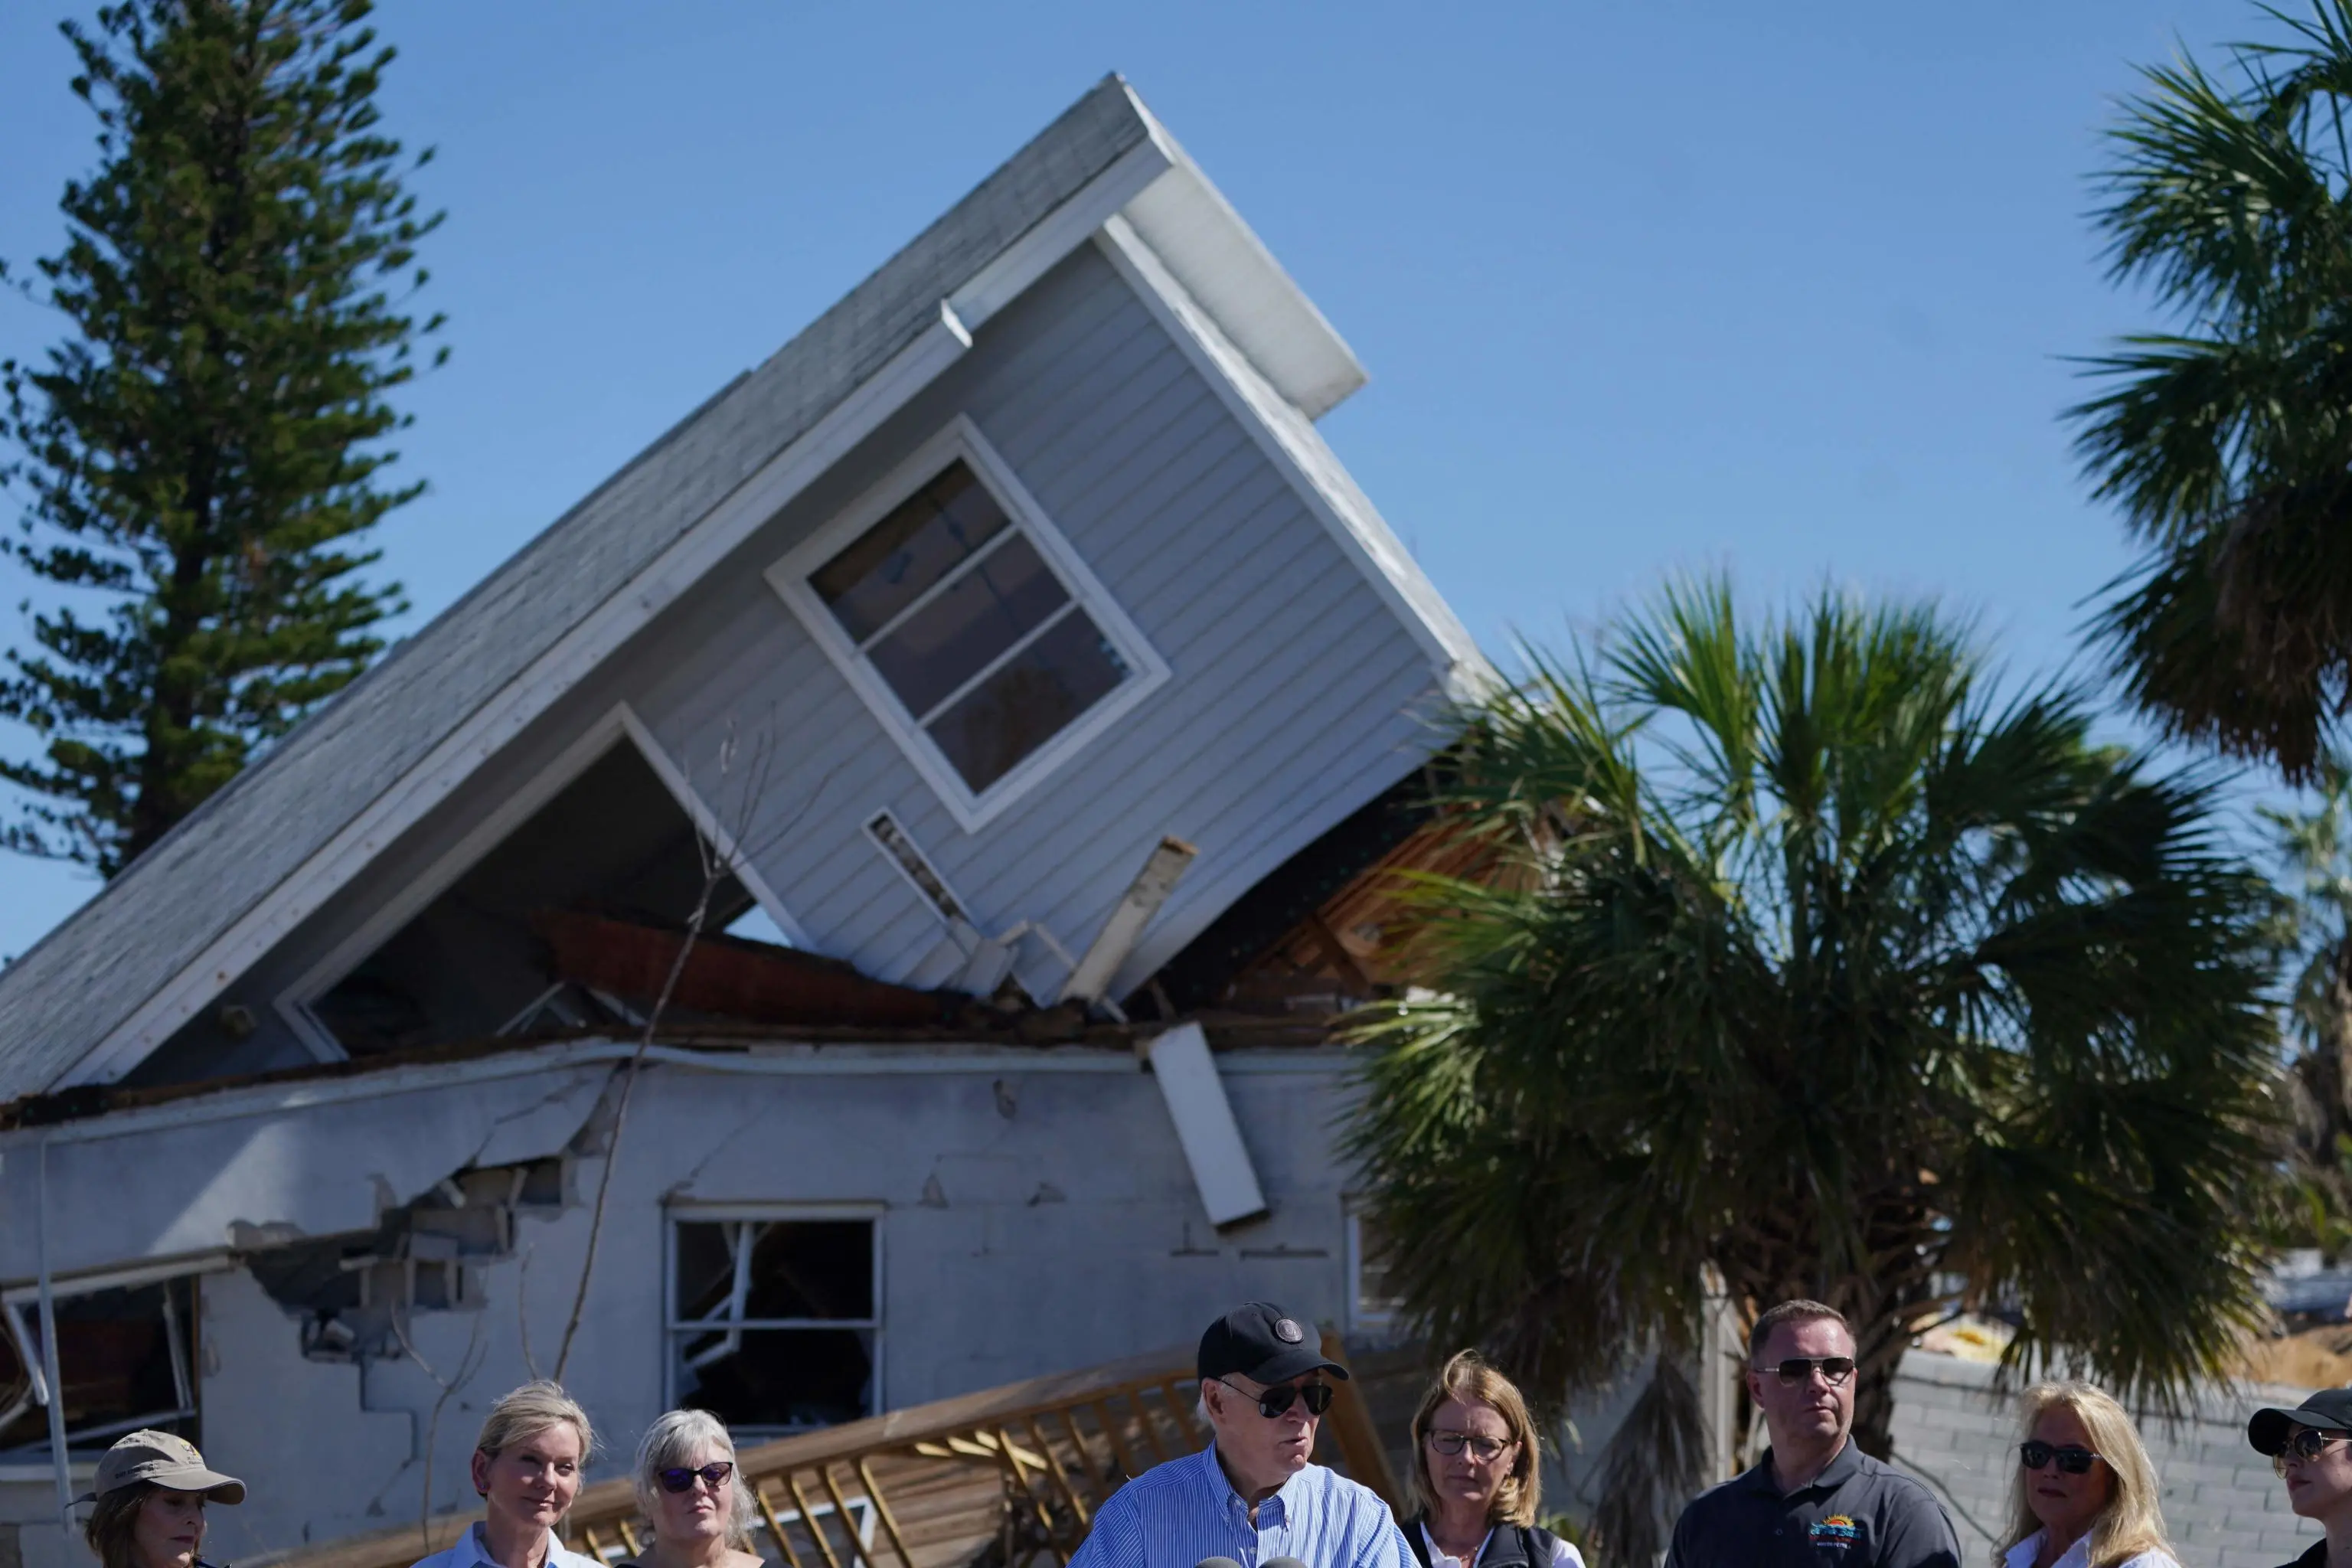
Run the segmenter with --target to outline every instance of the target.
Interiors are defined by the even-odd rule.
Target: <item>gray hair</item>
[[[662,1415],[648,1426],[637,1447],[633,1477],[635,1498],[648,1523],[657,1522],[658,1473],[663,1469],[693,1466],[698,1454],[713,1447],[736,1467],[730,1482],[731,1503],[727,1542],[737,1550],[750,1551],[754,1513],[750,1480],[742,1474],[734,1442],[723,1423],[707,1411],[679,1408]]]

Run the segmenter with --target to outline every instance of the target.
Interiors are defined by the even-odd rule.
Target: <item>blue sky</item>
[[[1678,568],[1729,567],[1746,591],[1775,598],[1826,582],[1937,597],[1979,616],[1989,640],[2019,665],[2050,670],[2070,661],[2084,600],[2128,562],[2116,521],[2086,500],[2058,415],[2081,391],[2066,360],[2147,319],[2105,282],[2085,215],[2101,130],[2140,63],[2246,35],[2257,20],[2243,0],[2006,0],[1962,9],[1851,3],[1465,5],[803,5],[732,0],[389,1],[376,21],[401,51],[383,99],[389,131],[439,155],[413,187],[450,215],[426,251],[453,359],[413,390],[401,471],[432,487],[382,531],[386,566],[425,616],[441,607],[734,373],[761,361],[1109,69],[1125,73],[1352,343],[1373,381],[1324,424],[1331,441],[1482,641],[1565,637]],[[93,129],[46,0],[7,0],[0,22],[0,252],[16,264],[58,247],[59,186],[90,163]],[[19,952],[95,888],[78,870],[0,858],[0,953]],[[0,356],[35,354],[60,328],[30,304],[0,298]]]

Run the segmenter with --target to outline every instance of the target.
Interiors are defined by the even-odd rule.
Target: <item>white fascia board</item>
[[[1125,217],[1107,222],[1097,243],[1200,372],[1423,647],[1450,697],[1467,698],[1494,675],[1470,634],[1310,421],[1267,382]]]
[[[1367,383],[1367,374],[1351,349],[1209,178],[1129,89],[1130,100],[1169,162],[1169,171],[1127,205],[1123,216],[1275,390],[1310,420],[1318,418]]]
[[[1221,1228],[1265,1214],[1268,1206],[1202,1030],[1196,1023],[1173,1028],[1149,1042],[1148,1058],[1206,1214],[1213,1225]]]
[[[969,351],[974,329],[1079,246],[1169,167],[1170,154],[1148,138],[1022,236],[940,305],[937,321],[744,483],[481,708],[75,1064],[45,1087],[48,1090],[115,1080],[137,1066],[406,830],[800,492]]]
[[[625,1063],[642,1051],[642,1060],[688,1072],[727,1076],[863,1078],[935,1075],[1032,1073],[1132,1076],[1140,1069],[1133,1052],[1123,1048],[1076,1046],[1045,1047],[993,1045],[802,1044],[784,1039],[740,1049],[709,1050],[610,1038],[593,1038],[459,1061],[412,1064],[360,1074],[226,1089],[152,1106],[128,1108],[56,1125],[23,1128],[0,1134],[0,1159],[46,1144],[63,1145],[146,1135],[179,1127],[282,1114],[351,1102],[459,1089],[519,1077],[548,1077],[585,1065]]]

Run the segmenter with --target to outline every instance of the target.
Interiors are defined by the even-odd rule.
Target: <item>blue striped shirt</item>
[[[1255,1524],[1220,1466],[1212,1447],[1158,1466],[1130,1480],[1104,1502],[1071,1568],[1192,1568],[1205,1558],[1223,1555],[1252,1568],[1274,1557],[1291,1555],[1312,1568],[1416,1568],[1415,1561],[1388,1507],[1370,1489],[1322,1467],[1308,1464],[1258,1506]]]

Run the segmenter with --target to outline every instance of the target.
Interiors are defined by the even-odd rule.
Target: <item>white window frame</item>
[[[686,1333],[707,1331],[712,1323],[681,1321],[677,1293],[677,1227],[679,1224],[797,1221],[865,1221],[872,1234],[871,1318],[863,1320],[832,1319],[737,1321],[737,1330],[865,1330],[871,1333],[868,1416],[880,1414],[884,1408],[886,1327],[884,1204],[741,1204],[680,1202],[663,1205],[663,1299],[661,1359],[665,1408],[678,1407],[677,1342]],[[816,1428],[747,1425],[735,1430],[757,1436],[782,1435]]]
[[[1398,1318],[1392,1310],[1367,1310],[1363,1288],[1364,1242],[1364,1217],[1356,1202],[1350,1199],[1344,1209],[1347,1306],[1346,1320],[1350,1339],[1360,1338],[1369,1345],[1391,1342],[1398,1331]]]
[[[966,832],[976,832],[1038,785],[1170,679],[1170,668],[1086,564],[968,416],[959,415],[861,497],[768,568],[765,576]],[[1127,680],[984,790],[975,794],[810,585],[814,574],[958,458],[964,461],[1016,529],[1026,536],[1072,599],[1110,641],[1131,672]]]

